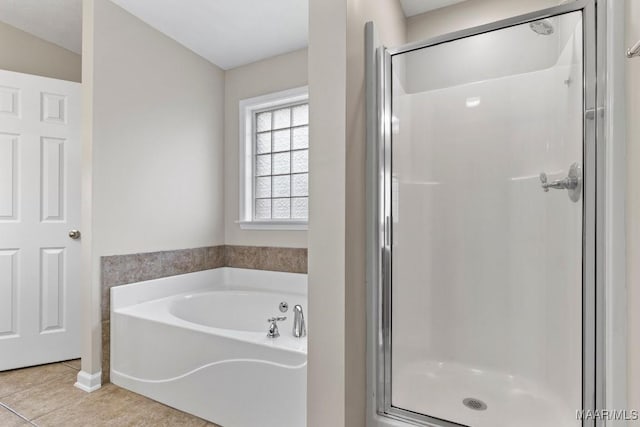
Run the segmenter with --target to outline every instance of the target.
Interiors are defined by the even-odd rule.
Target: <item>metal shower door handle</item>
[[[582,171],[579,163],[575,162],[571,166],[567,177],[549,182],[546,173],[542,172],[539,176],[541,182],[541,186],[545,192],[548,192],[550,188],[555,189],[567,189],[570,199],[575,202],[579,201],[582,188]]]
[[[576,188],[578,185],[578,180],[574,177],[568,176],[564,178],[559,180],[555,180],[549,183],[547,181],[547,177],[545,173],[540,173],[540,179],[542,183],[541,185],[545,192],[549,192],[549,188],[558,189],[567,189],[571,190]]]

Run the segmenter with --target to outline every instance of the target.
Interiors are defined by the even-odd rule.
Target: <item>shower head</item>
[[[536,33],[540,35],[550,35],[554,33],[554,27],[550,19],[544,19],[536,21],[529,23],[531,29]]]

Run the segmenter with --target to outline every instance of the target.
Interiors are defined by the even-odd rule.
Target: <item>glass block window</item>
[[[241,228],[288,229],[306,229],[309,201],[309,119],[308,88],[303,87],[257,97],[240,101],[240,116],[243,132],[240,136],[240,224]]]
[[[309,117],[308,112],[308,103],[304,102],[284,107],[277,107],[255,112],[254,117],[255,128],[254,137],[255,190],[253,215],[255,220],[308,220],[308,151],[309,147],[308,132]]]

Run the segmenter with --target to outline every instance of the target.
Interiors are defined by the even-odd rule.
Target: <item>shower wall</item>
[[[407,18],[407,42],[423,40],[436,36],[485,24],[554,6],[560,4],[563,0],[468,0]]]
[[[542,191],[538,174],[545,171],[551,180],[565,177],[572,162],[582,162],[582,111],[580,101],[582,95],[581,28],[579,16],[556,25],[556,34],[519,54],[516,49],[524,44],[522,38],[541,37],[527,28],[499,42],[495,33],[430,48],[434,54],[394,62],[393,174],[393,298],[392,303],[393,373],[422,360],[457,364],[478,371],[491,371],[526,379],[553,394],[572,410],[581,407],[581,283],[582,201],[571,202],[565,190]]]

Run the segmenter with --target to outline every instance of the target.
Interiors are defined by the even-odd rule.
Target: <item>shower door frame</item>
[[[375,213],[371,219],[372,235],[369,241],[376,250],[369,253],[369,277],[372,287],[373,316],[368,320],[375,325],[373,362],[376,378],[370,385],[373,390],[376,414],[385,418],[424,426],[455,427],[461,424],[396,407],[391,404],[391,287],[392,226],[391,197],[392,83],[391,61],[393,56],[538,20],[578,11],[582,12],[583,46],[583,174],[582,251],[582,409],[588,411],[604,407],[604,315],[603,250],[596,254],[596,241],[603,242],[604,230],[603,220],[604,166],[603,162],[604,124],[604,47],[597,49],[604,18],[596,15],[596,0],[577,0],[569,3],[451,33],[395,48],[380,47],[368,63],[375,66],[376,79],[368,84],[375,84],[376,112],[370,112],[371,128],[375,127],[374,141],[376,146],[370,155],[370,164],[377,166],[375,173],[375,186],[369,193],[374,201]],[[368,30],[367,44],[373,49],[373,27]],[[582,421],[583,427],[600,425],[601,420]],[[599,27],[597,36],[596,19]]]

